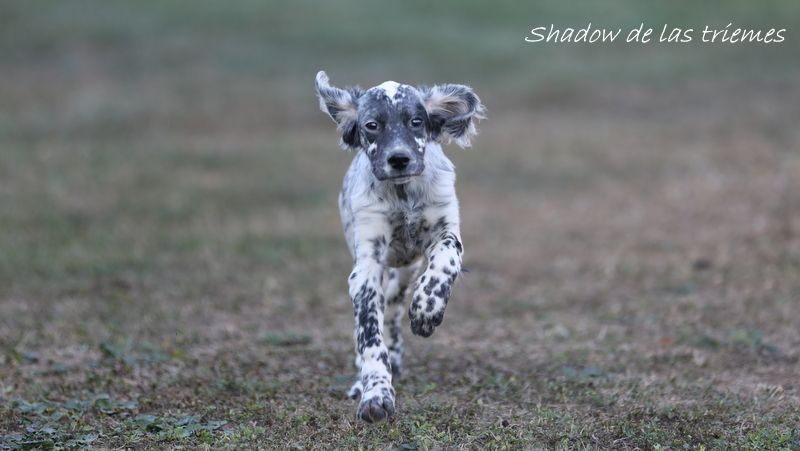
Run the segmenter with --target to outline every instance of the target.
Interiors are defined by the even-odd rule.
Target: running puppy
[[[403,344],[401,334],[403,303],[409,285],[414,282],[408,315],[413,334],[428,338],[441,323],[453,284],[461,272],[463,246],[461,241],[458,203],[456,195],[454,166],[441,150],[441,141],[452,142],[466,148],[477,131],[473,122],[483,118],[484,107],[470,87],[455,84],[415,87],[389,81],[365,91],[357,87],[342,89],[331,86],[324,71],[316,75],[316,87],[321,109],[336,122],[343,148],[357,150],[356,155],[346,174],[339,198],[339,205],[345,235],[354,263],[348,282],[355,315],[356,364],[359,376],[349,393],[353,399],[361,395],[357,416],[370,423],[392,417],[395,411],[395,394],[391,379],[401,373],[403,362]],[[384,309],[389,307],[386,323],[388,331],[384,327]]]

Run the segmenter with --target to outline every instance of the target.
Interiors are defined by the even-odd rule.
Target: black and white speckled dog
[[[443,152],[440,144],[443,140],[467,147],[476,131],[473,121],[483,118],[483,107],[475,93],[467,86],[451,84],[417,88],[389,81],[365,91],[357,87],[342,89],[330,86],[328,76],[322,71],[316,75],[316,87],[321,109],[333,118],[341,135],[341,147],[358,151],[344,179],[339,204],[346,239],[355,264],[349,278],[349,291],[355,311],[356,364],[360,375],[350,391],[351,398],[362,395],[356,415],[368,422],[379,421],[394,415],[396,400],[391,378],[400,374],[403,363],[403,344],[401,334],[402,304],[409,284],[417,276],[408,313],[413,333],[427,338],[441,324],[452,286],[461,271],[463,247],[461,241],[458,203],[456,195],[454,166]],[[384,308],[391,308],[387,316],[388,334],[384,330]]]

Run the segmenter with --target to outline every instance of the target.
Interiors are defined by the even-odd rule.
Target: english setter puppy
[[[348,280],[355,316],[355,340],[358,377],[349,394],[352,399],[361,396],[356,415],[369,423],[392,417],[395,411],[395,394],[391,378],[400,374],[403,364],[403,343],[401,335],[403,301],[410,283],[416,278],[408,312],[412,333],[429,337],[441,323],[454,282],[460,274],[463,250],[453,164],[444,154],[440,143],[445,140],[466,148],[476,132],[473,122],[483,118],[484,107],[470,87],[456,84],[416,87],[389,81],[364,91],[357,87],[342,89],[331,86],[324,71],[316,75],[316,89],[322,110],[336,122],[343,148],[358,151],[346,174],[339,198],[339,206],[346,239],[354,264]],[[384,316],[386,306],[390,313]]]

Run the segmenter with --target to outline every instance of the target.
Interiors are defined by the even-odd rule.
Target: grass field
[[[4,2],[0,10],[0,449],[99,448],[172,449],[800,449],[800,61],[796,33],[800,28],[800,2],[556,2],[522,6],[507,2],[396,2],[392,4],[298,1],[284,7],[274,2],[98,2]],[[411,83],[462,82],[472,85],[489,109],[472,150],[448,150],[458,169],[467,273],[457,287],[442,325],[429,340],[407,335],[408,371],[396,384],[399,411],[391,421],[376,425],[360,424],[345,393],[352,380],[352,312],[346,284],[350,262],[340,228],[335,196],[351,156],[338,149],[333,123],[317,109],[312,77],[325,68],[334,84],[371,86],[390,78]],[[736,24],[758,28],[788,28],[783,45],[530,45],[522,41],[534,25],[584,26],[588,22],[601,26]]]

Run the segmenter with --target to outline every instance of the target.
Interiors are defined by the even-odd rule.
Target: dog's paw
[[[436,327],[438,327],[443,322],[444,310],[439,311],[432,314],[422,311],[415,312],[411,309],[409,312],[410,324],[412,332],[416,335],[423,337],[428,337],[432,335]]]
[[[359,404],[357,412],[357,416],[362,420],[370,423],[382,421],[393,416],[395,412],[394,400],[389,396],[379,395],[371,397],[363,397]]]
[[[442,323],[448,298],[436,295],[425,295],[424,292],[419,295],[415,295],[409,309],[409,319],[412,332],[416,335],[424,337],[428,337],[433,334],[434,330]],[[449,296],[449,285],[441,290],[444,296]]]
[[[424,337],[429,337],[442,322],[446,306],[450,297],[452,284],[455,279],[453,274],[440,273],[433,271],[426,271],[420,278],[415,289],[409,309],[409,317],[411,329],[414,334]]]

